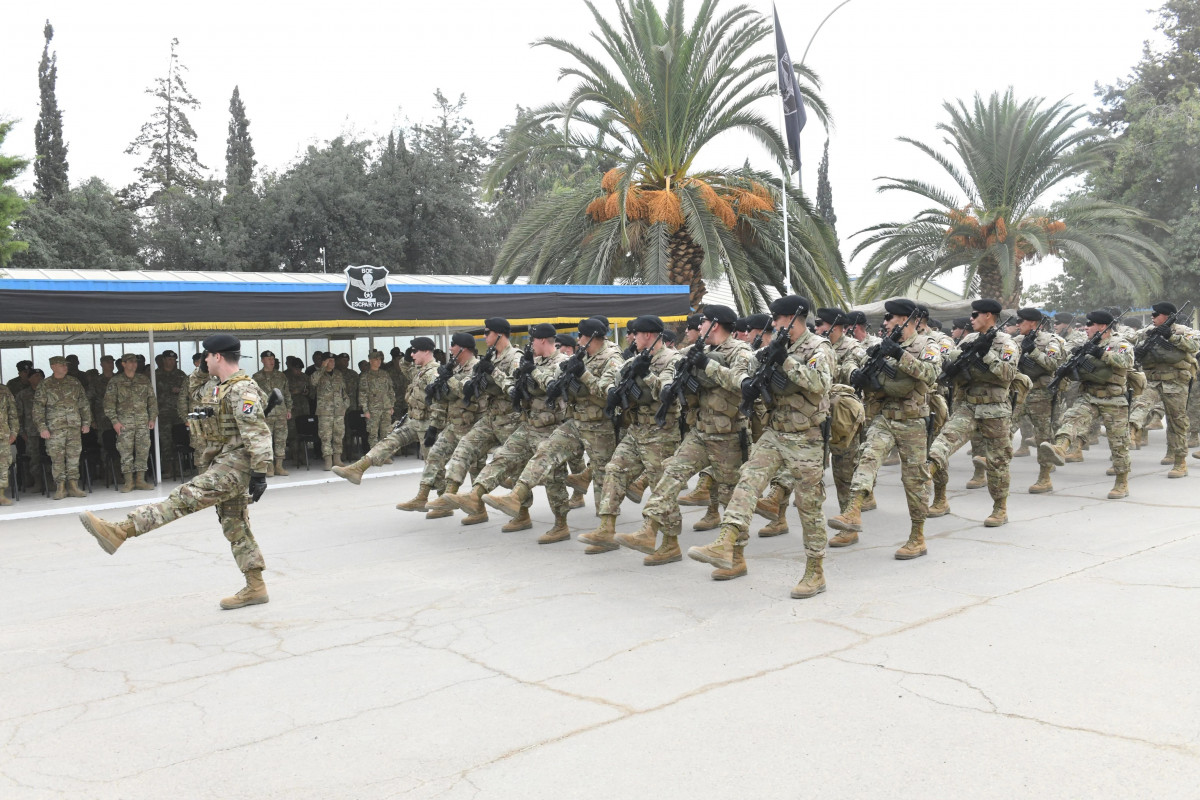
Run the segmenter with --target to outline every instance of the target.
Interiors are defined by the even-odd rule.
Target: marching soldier
[[[369,355],[369,369],[360,379],[358,389],[358,405],[366,421],[368,449],[373,448],[380,439],[387,436],[392,426],[392,416],[395,404],[395,390],[391,375],[382,369],[383,353],[374,349]]]
[[[134,489],[150,490],[154,487],[144,479],[152,438],[152,433],[158,414],[158,406],[149,378],[137,373],[138,363],[136,354],[126,353],[121,358],[122,372],[109,381],[104,398],[104,413],[112,422],[117,438],[116,445],[126,483],[118,491],[128,492]]]
[[[861,366],[867,357],[866,351],[854,337],[846,335],[847,319],[845,314],[838,308],[822,308],[817,310],[817,332],[827,337],[833,349],[836,365],[832,383],[843,388],[830,391],[841,391],[850,386],[850,375]],[[849,499],[850,487],[854,472],[858,445],[858,437],[853,437],[838,446],[830,443],[830,458],[831,470],[840,509],[845,507]]]
[[[1167,457],[1172,465],[1167,478],[1181,478],[1187,475],[1188,437],[1190,426],[1187,410],[1189,388],[1196,374],[1195,354],[1200,350],[1200,333],[1186,326],[1172,321],[1178,310],[1171,302],[1159,302],[1152,306],[1153,315],[1150,325],[1137,332],[1133,341],[1136,356],[1144,371],[1148,386],[1134,402],[1130,415],[1130,437],[1133,442],[1147,428],[1152,410],[1160,401],[1165,408],[1168,424],[1167,438],[1168,448]]]
[[[86,493],[78,485],[80,456],[82,449],[81,434],[88,432],[92,421],[91,409],[84,390],[79,381],[67,375],[68,365],[64,356],[50,357],[52,376],[39,384],[35,393],[33,407],[33,419],[41,438],[45,440],[53,478],[57,486],[53,499],[60,500],[66,497],[85,497]]]
[[[315,400],[315,412],[318,419],[318,435],[321,443],[325,470],[331,470],[333,466],[344,466],[341,458],[345,429],[345,414],[349,406],[350,401],[342,371],[335,369],[335,356],[331,353],[324,353],[320,368],[312,373],[310,380]]]
[[[266,422],[272,433],[273,451],[273,465],[268,468],[268,475],[286,476],[290,474],[284,469],[283,462],[286,454],[289,425],[292,418],[292,396],[290,383],[286,374],[278,370],[278,359],[272,351],[266,350],[260,354],[262,369],[254,374],[253,379],[262,391],[262,397],[269,397],[274,389],[278,389],[285,400],[266,418]]]
[[[1066,344],[1058,335],[1040,330],[1040,326],[1045,318],[1037,308],[1023,308],[1017,311],[1020,338],[1016,340],[1019,351],[1018,370],[1031,380],[1032,386],[1025,400],[1021,415],[1032,428],[1032,441],[1039,443],[1052,440],[1053,432],[1052,423],[1053,399],[1047,388],[1065,357]],[[1049,492],[1053,489],[1050,476],[1053,463],[1039,451],[1038,456],[1039,474],[1036,482],[1027,491],[1034,494]],[[1014,424],[1019,420],[1014,414]]]

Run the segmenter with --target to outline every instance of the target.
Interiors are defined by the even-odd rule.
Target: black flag
[[[773,5],[777,56],[777,68],[779,89],[784,109],[784,125],[788,146],[792,153],[793,161],[792,172],[800,172],[800,134],[807,121],[806,110],[801,96],[800,89],[781,29],[777,11]]]

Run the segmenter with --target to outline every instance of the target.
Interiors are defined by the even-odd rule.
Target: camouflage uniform
[[[391,376],[385,370],[369,370],[360,380],[358,390],[358,404],[365,416],[369,414],[370,418],[365,420],[367,431],[368,448],[374,447],[380,439],[387,436],[392,426],[392,415],[395,404],[395,391]]]
[[[1061,382],[1059,388],[1059,396],[1055,404],[1055,412],[1052,424],[1055,429],[1059,427],[1066,412],[1075,402],[1078,398],[1080,393],[1080,383],[1071,376]],[[1065,336],[1060,336],[1066,344],[1066,352],[1068,358],[1080,347],[1087,343],[1088,338],[1083,331],[1071,328]]]
[[[109,383],[116,373],[107,375],[99,374],[92,379],[88,394],[92,408],[93,426],[99,435],[112,428],[112,421],[104,414],[104,399]]]
[[[784,469],[804,490],[797,493],[795,500],[802,524],[806,557],[819,559],[824,557],[827,540],[822,506],[825,496],[823,479],[825,448],[821,425],[829,415],[829,392],[838,367],[833,347],[825,338],[804,330],[788,349],[788,355],[779,370],[787,379],[787,386],[774,392],[768,427],[752,450],[748,461],[740,467],[740,477],[722,519],[722,526],[731,525],[737,528],[739,545],[747,539],[749,523],[760,495],[774,476]]]
[[[393,419],[398,420],[402,418],[408,409],[406,400],[408,396],[408,388],[415,376],[419,368],[414,364],[403,359],[399,359],[389,364],[384,368],[392,382],[394,395]],[[433,361],[434,365],[436,370],[437,362]]]
[[[259,387],[263,398],[268,399],[273,389],[279,389],[283,397],[283,402],[274,407],[270,415],[264,418],[272,436],[274,461],[285,458],[289,425],[288,415],[292,413],[291,392],[286,374],[276,369],[269,371],[263,369],[253,374],[253,379]]]
[[[491,377],[483,381],[483,388],[476,393],[479,405],[479,418],[473,427],[459,442],[446,467],[446,484],[457,487],[462,485],[472,464],[479,464],[485,461],[489,450],[504,443],[521,422],[521,412],[513,412],[511,402],[504,387],[521,360],[522,351],[509,343],[503,352],[497,352],[494,357],[494,371]],[[461,398],[463,386],[472,376],[461,377],[457,374],[449,380],[453,390]]]
[[[366,457],[372,466],[379,466],[404,447],[415,442],[422,442],[427,428],[432,427],[445,431],[447,420],[447,411],[445,402],[429,402],[426,398],[426,388],[436,380],[439,367],[437,361],[431,361],[423,367],[419,367],[407,387],[406,409],[407,415],[402,424],[398,419],[389,432],[370,449]]]
[[[318,419],[318,432],[323,456],[330,457],[341,454],[345,432],[345,415],[350,402],[342,372],[335,368],[329,372],[319,369],[313,372],[310,379],[315,399],[315,413]]]
[[[754,369],[755,362],[749,345],[731,336],[721,344],[706,351],[709,361],[704,370],[696,373],[700,388],[695,422],[672,457],[664,463],[662,476],[643,510],[643,518],[656,524],[665,536],[678,537],[681,531],[682,519],[678,501],[679,494],[690,478],[706,467],[712,467],[718,502],[727,505],[739,478],[739,470],[743,462],[742,437],[748,438],[745,418],[738,409],[741,401],[741,383]]]
[[[1177,460],[1186,457],[1188,433],[1190,427],[1187,410],[1189,386],[1196,373],[1194,356],[1200,349],[1200,333],[1184,325],[1174,323],[1168,346],[1156,337],[1159,344],[1148,349],[1140,360],[1147,380],[1147,388],[1134,400],[1129,419],[1130,424],[1144,431],[1149,423],[1152,410],[1161,399],[1169,424],[1167,434],[1168,454]],[[1146,341],[1156,327],[1149,326],[1137,332],[1132,343],[1136,346]]]
[[[450,395],[448,399],[440,404],[445,408],[446,427],[442,429],[433,446],[428,450],[421,480],[422,485],[443,493],[446,487],[446,467],[461,441],[473,428],[480,415],[480,398],[478,394],[468,403],[464,399],[462,393],[463,384],[471,377],[478,358],[473,356],[464,363],[455,366],[453,376],[448,384]],[[487,454],[486,449],[481,457],[476,453],[475,459],[469,466],[469,471],[476,476],[482,470]]]
[[[66,481],[76,481],[79,477],[79,461],[82,449],[81,436],[81,426],[90,426],[92,419],[91,409],[84,390],[79,381],[69,376],[61,378],[51,376],[42,380],[35,392],[33,406],[33,421],[38,431],[50,431],[50,437],[45,441],[54,481],[60,484]]]
[[[359,399],[359,386],[361,379],[361,375],[351,368],[341,369],[335,367],[334,371],[341,374],[348,400],[348,405],[347,410],[360,410]]]
[[[154,388],[162,402],[159,406],[159,419],[156,425],[161,453],[165,456],[160,460],[164,467],[174,463],[175,444],[174,439],[174,426],[180,424],[184,419],[178,414],[179,398],[186,393],[187,375],[177,367],[169,371],[162,368],[156,369]]]
[[[680,445],[679,408],[677,404],[671,407],[663,427],[656,425],[655,417],[663,387],[673,379],[676,364],[683,357],[679,352],[663,346],[651,358],[649,374],[639,380],[643,392],[642,398],[623,415],[628,424],[605,469],[597,509],[600,516],[619,514],[621,503],[630,484],[643,474],[647,485],[654,486],[662,477],[664,460],[671,456]]]
[[[28,466],[31,476],[36,476],[33,481],[35,485],[40,483],[41,467],[42,459],[39,445],[40,437],[39,432],[33,420],[33,411],[35,388],[26,384],[14,397],[20,421],[20,431],[25,441],[25,455],[29,458]]]
[[[256,383],[241,369],[222,382],[212,378],[196,389],[198,405],[213,409],[214,416],[190,422],[197,466],[204,471],[190,481],[175,488],[165,500],[139,507],[128,515],[137,536],[204,508],[215,506],[226,539],[230,542],[232,553],[241,572],[265,568],[264,560],[250,529],[247,507],[249,502],[248,488],[252,472],[266,473],[272,459],[272,435],[264,417],[265,401]]]
[[[158,405],[148,378],[139,374],[129,377],[120,372],[109,382],[105,393],[104,404],[105,415],[113,421],[122,424],[122,431],[117,435],[116,448],[120,457],[121,469],[124,474],[145,472],[152,438],[149,423],[158,417]]]
[[[1016,428],[1021,418],[1027,419],[1031,429],[1031,440],[1038,444],[1045,441],[1052,441],[1053,434],[1052,421],[1052,399],[1047,387],[1066,357],[1066,343],[1056,334],[1043,331],[1034,331],[1027,335],[1034,337],[1033,351],[1024,352],[1025,336],[1014,337],[1014,342],[1018,350],[1018,369],[1032,381],[1033,385],[1019,409],[1013,409],[1012,430]],[[1040,466],[1049,466],[1053,463],[1039,451],[1038,462]]]
[[[841,445],[830,444],[830,459],[831,471],[840,507],[844,506],[849,496],[850,487],[857,461],[857,453],[860,437],[854,436]],[[832,346],[836,364],[835,371],[832,377],[834,383],[848,386],[851,373],[860,367],[867,357],[865,349],[854,337],[844,335]]]
[[[1111,334],[1099,345],[1104,349],[1100,357],[1087,356],[1079,371],[1080,383],[1080,394],[1077,400],[1064,414],[1055,438],[1066,437],[1075,445],[1087,439],[1097,420],[1102,420],[1106,430],[1114,471],[1119,475],[1128,474],[1130,467],[1129,449],[1130,445],[1126,375],[1134,366],[1133,346],[1118,335]]]
[[[288,440],[287,447],[295,456],[297,443],[296,423],[298,417],[312,415],[312,406],[310,401],[311,391],[310,377],[302,371],[297,373],[289,368],[284,372],[287,382],[287,392],[291,405],[291,417],[287,422]]]
[[[10,390],[6,387],[0,387],[0,502],[4,501],[4,497],[9,481],[9,469],[12,463],[12,446],[14,438],[21,432],[21,421],[16,402]]]

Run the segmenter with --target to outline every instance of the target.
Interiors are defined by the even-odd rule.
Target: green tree
[[[573,60],[560,74],[577,81],[566,101],[533,110],[514,127],[488,173],[484,189],[494,193],[513,169],[572,151],[607,166],[603,178],[581,186],[557,188],[528,210],[508,235],[497,256],[492,280],[512,280],[525,273],[534,282],[610,283],[616,280],[689,285],[693,307],[701,305],[706,281],[726,276],[742,309],[762,307],[764,285],[784,293],[782,221],[774,179],[753,170],[700,170],[694,163],[707,144],[733,130],[747,133],[764,146],[781,168],[788,158],[778,130],[753,108],[761,100],[776,102],[776,58],[769,50],[771,22],[744,5],[718,12],[719,0],[704,0],[690,25],[684,18],[683,0],[669,0],[664,16],[650,0],[618,0],[615,26],[590,4],[604,58],[565,40],[545,37],[534,44],[553,48]],[[847,281],[833,233],[795,189],[788,200],[792,287],[825,302],[844,296]],[[797,68],[807,108],[824,123],[828,109],[813,88],[820,84],[810,69]]]
[[[145,90],[159,102],[149,121],[143,125],[139,134],[126,150],[126,154],[137,155],[145,153],[146,160],[137,170],[139,180],[125,191],[137,205],[154,205],[160,194],[177,186],[186,191],[199,188],[204,181],[200,171],[207,168],[199,162],[195,147],[197,136],[187,116],[188,111],[199,108],[200,103],[191,94],[184,81],[184,73],[188,70],[180,61],[177,53],[178,39],[172,40],[167,74],[155,80],[154,85]]]
[[[1077,127],[1085,112],[1060,101],[1044,108],[1042,97],[1018,102],[1010,89],[1003,96],[994,92],[987,101],[977,94],[971,108],[961,102],[943,104],[951,121],[937,124],[954,158],[914,139],[900,138],[930,157],[951,179],[957,191],[948,191],[927,180],[884,177],[879,191],[899,191],[933,203],[910,221],[883,223],[858,232],[868,234],[853,255],[875,247],[863,271],[864,287],[876,296],[894,294],[959,268],[965,268],[967,289],[1015,307],[1022,295],[1022,268],[1052,254],[1128,294],[1143,299],[1158,288],[1166,252],[1134,225],[1162,225],[1135,208],[1080,194],[1047,205],[1051,193],[1082,178],[1087,171],[1103,164],[1110,144],[1097,129]]]
[[[836,236],[836,225],[837,217],[833,207],[832,189],[829,177],[829,140],[826,138],[822,157],[818,170],[817,211],[820,216],[834,231]]]
[[[29,163],[27,160],[12,156],[0,155],[0,267],[7,265],[14,255],[27,248],[27,243],[16,238],[13,225],[25,209],[26,203],[11,184]],[[0,120],[0,148],[14,124],[13,121]]]
[[[40,114],[34,130],[36,159],[34,165],[35,189],[39,198],[47,201],[69,189],[68,176],[67,146],[63,137],[62,113],[58,106],[56,95],[57,56],[49,50],[54,31],[48,19],[44,28],[45,43],[38,71],[38,78],[40,97]]]
[[[230,117],[228,128],[226,159],[226,176],[225,183],[227,192],[232,193],[252,185],[254,169],[257,163],[254,156],[254,150],[248,129],[250,124],[247,117],[244,104],[240,97],[239,87],[235,86],[231,97],[229,109]]]
[[[28,244],[28,249],[13,258],[13,267],[52,269],[75,269],[98,268],[117,270],[143,269],[145,265],[139,256],[137,232],[139,225],[137,214],[123,205],[115,194],[100,178],[93,178],[49,200],[34,197],[17,224],[17,237]]]

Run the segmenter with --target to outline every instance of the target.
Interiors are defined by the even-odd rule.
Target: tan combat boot
[[[907,543],[897,550],[894,557],[898,560],[908,560],[920,557],[927,554],[923,531],[924,521],[913,521],[911,524],[911,530]]]
[[[629,484],[625,492],[625,497],[635,504],[639,504],[643,501],[644,494],[647,488],[647,482],[645,476],[640,476],[638,479]]]
[[[349,465],[343,466],[334,466],[331,471],[339,477],[344,479],[356,485],[360,485],[364,473],[372,466],[374,466],[369,457],[366,456]]]
[[[1034,494],[1047,493],[1053,490],[1051,479],[1051,466],[1043,464],[1039,466],[1039,474],[1036,482],[1028,488],[1028,492]]]
[[[455,482],[447,482],[445,489],[436,499],[427,501],[426,506],[426,511],[449,512],[440,516],[452,515],[456,507],[453,503],[450,497],[458,492],[460,484]]]
[[[1064,461],[1067,463],[1080,463],[1084,461],[1083,450],[1086,449],[1082,443],[1076,443],[1075,446],[1065,452]],[[1062,466],[1062,464],[1055,464],[1058,466]]]
[[[274,474],[274,467],[272,462],[268,462],[266,466],[266,476],[271,478]],[[163,472],[163,477],[166,478],[168,477],[167,471],[165,469]]]
[[[682,506],[707,506],[710,501],[710,494],[713,483],[712,477],[701,472],[696,489],[689,493],[680,495],[678,499],[678,504]]]
[[[993,512],[984,521],[984,527],[1000,527],[1008,522],[1006,503],[1006,498],[993,501]]]
[[[655,553],[657,542],[657,536],[659,529],[659,524],[649,519],[644,519],[642,526],[634,534],[617,534],[614,538],[618,545],[647,554]]]
[[[125,481],[118,489],[119,492],[124,493],[131,492],[134,488],[134,473],[129,472],[124,473]]]
[[[61,500],[67,498],[67,490],[65,482],[59,482],[57,485],[57,489],[55,493],[52,497],[52,500]]]
[[[1170,465],[1174,464],[1175,458],[1171,452],[1167,452],[1161,460],[1160,458],[1160,465]]]
[[[465,502],[462,506],[463,510],[473,514],[483,511],[483,504],[499,510],[511,518],[515,518],[520,512],[522,508],[528,504],[532,496],[530,488],[520,481],[516,481],[512,493],[500,496],[493,494],[481,495],[481,503],[477,508],[472,505],[469,509]],[[460,500],[465,496],[461,495],[456,499]]]
[[[1173,468],[1168,472],[1167,477],[1172,479],[1186,477],[1188,473],[1188,469],[1185,455],[1181,454],[1174,457]]]
[[[333,464],[336,466],[345,466],[340,454],[335,454],[332,456],[333,460]]]
[[[572,509],[582,508],[586,505],[585,498],[586,494],[577,490],[573,490],[569,498],[568,503],[569,508]]]
[[[135,474],[135,483],[134,488],[140,490],[153,490],[154,486],[145,480],[143,473],[139,472]]]
[[[334,465],[333,456],[327,455],[323,459],[325,471],[330,471]]]
[[[726,524],[721,526],[720,533],[716,540],[707,545],[690,547],[687,555],[694,560],[709,564],[719,569],[731,570],[733,566],[733,551],[738,539],[738,529],[732,525]]]
[[[1043,457],[1057,466],[1065,466],[1071,451],[1069,437],[1059,435],[1052,444],[1050,441],[1039,443],[1039,455]]]
[[[578,541],[588,546],[584,554],[596,554],[613,551],[619,548],[615,541],[615,515],[601,515],[599,526],[594,530],[576,537]]]
[[[703,517],[692,525],[692,529],[696,531],[706,531],[715,529],[720,525],[721,520],[718,500],[713,496]]]
[[[263,604],[269,602],[266,586],[261,576],[262,569],[253,569],[245,572],[246,585],[234,595],[220,600],[221,609],[230,610],[256,604]]]
[[[948,476],[941,468],[938,462],[930,460],[929,465],[932,478],[933,490],[933,498],[927,510],[927,516],[935,518],[945,516],[951,511],[946,494],[948,483]]]
[[[1030,457],[1030,448],[1027,442],[1023,438],[1020,447],[1013,451],[1012,458]]]
[[[769,538],[782,535],[789,533],[789,528],[786,513],[786,505],[779,516],[773,521],[766,525],[758,531],[759,538]]]
[[[87,497],[87,493],[80,487],[77,480],[67,480],[66,490],[67,496],[79,498]],[[148,486],[145,488],[153,488]],[[135,482],[135,489],[137,487]]]
[[[1128,497],[1128,472],[1116,473],[1116,476],[1113,489],[1107,495],[1107,499],[1122,499]]]
[[[425,484],[420,484],[417,495],[412,499],[396,504],[397,510],[424,512],[427,510],[426,505],[431,487]]]
[[[119,523],[113,523],[102,519],[89,512],[84,512],[78,517],[86,530],[94,536],[101,547],[105,552],[111,555],[123,544],[126,539],[135,536],[136,532],[132,521],[127,519]]]
[[[974,489],[981,488],[987,485],[986,468],[986,459],[981,456],[974,456],[972,460],[974,471],[972,478],[968,480],[965,486],[968,489]]]
[[[846,509],[829,520],[829,526],[838,530],[850,532],[858,532],[862,530],[861,510],[865,497],[863,492],[852,492]],[[855,536],[852,541],[848,541],[836,545],[830,542],[831,546],[843,546],[853,543],[859,537]]]
[[[569,474],[565,480],[567,486],[582,495],[586,492],[590,485],[592,477],[592,471],[590,465],[581,472]]]
[[[867,494],[862,503],[861,511],[872,511],[877,509],[877,502],[872,488]]]
[[[469,514],[463,517],[459,524],[466,525],[473,525],[482,523],[488,521],[489,517],[485,509],[477,514]]]
[[[7,487],[0,487],[0,506],[11,506],[14,502],[6,495]]]
[[[1117,474],[1115,467],[1110,466],[1105,472],[1106,476],[1112,477]]]
[[[786,495],[786,493],[783,487],[776,485],[770,489],[767,495],[757,501],[755,509],[755,513],[769,520],[774,520],[778,518],[780,513],[781,508],[787,508],[783,505]]]
[[[483,486],[479,484],[475,484],[466,492],[457,493],[452,495],[446,495],[449,502],[461,510],[469,514],[477,514],[484,511],[483,498],[486,492]],[[516,514],[509,514],[510,517]]]
[[[427,504],[427,509],[425,518],[430,520],[450,517],[454,517],[454,512],[451,508],[429,509]]]
[[[732,566],[728,569],[719,568],[714,570],[711,574],[712,580],[722,581],[734,579],[747,575],[747,569],[744,557],[744,545],[735,544],[733,547]]]
[[[501,527],[501,531],[507,533],[516,532],[533,528],[532,520],[527,509],[523,508],[518,515],[507,522]]]
[[[804,575],[790,593],[792,599],[807,599],[827,590],[826,583],[823,572],[823,559],[808,557],[806,561],[806,569]]]
[[[550,530],[537,539],[537,543],[541,545],[550,544],[565,541],[570,539],[570,530],[567,523],[566,514],[556,514],[554,525]]]
[[[682,561],[682,552],[678,543],[678,537],[674,535],[663,533],[662,544],[643,559],[643,566],[658,566]]]
[[[276,458],[274,461],[274,474],[277,476],[288,476],[291,474],[283,467],[283,458]]]

